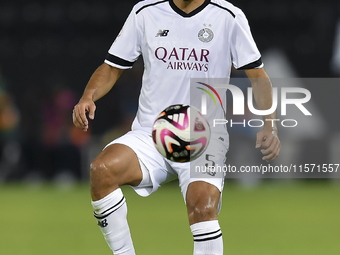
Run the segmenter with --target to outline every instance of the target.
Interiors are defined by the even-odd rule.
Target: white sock
[[[194,255],[223,255],[223,244],[222,233],[219,225],[218,220],[211,220],[213,221],[208,221],[196,223],[190,226],[194,239]]]
[[[135,251],[133,245],[127,220],[127,207],[126,203],[125,198],[120,188],[119,188],[114,191],[105,197],[97,201],[92,201],[92,205],[94,210],[94,215],[97,219],[100,227],[104,235],[106,241],[113,252],[114,255],[135,255]]]

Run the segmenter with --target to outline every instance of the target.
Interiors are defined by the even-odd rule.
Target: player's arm
[[[271,114],[263,116],[265,124],[263,130],[257,133],[256,148],[262,148],[261,151],[264,156],[262,160],[271,161],[278,157],[280,150],[281,146],[278,137],[278,132],[277,128],[276,121],[267,121],[265,120],[276,119],[276,111]],[[272,104],[272,85],[268,75],[263,68],[257,69],[249,69],[244,71],[252,83],[253,92],[256,103],[259,110],[267,110],[271,108]]]
[[[114,85],[120,76],[122,74],[123,70],[109,65],[104,62],[93,74],[89,81],[81,98],[78,104],[74,106],[73,115],[73,122],[76,127],[84,131],[88,131],[88,120],[86,116],[87,111],[90,119],[94,119],[96,107],[94,102],[102,97],[108,93]]]

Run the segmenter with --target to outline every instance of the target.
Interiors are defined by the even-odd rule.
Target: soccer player
[[[139,195],[146,196],[156,191],[159,186],[170,178],[177,177],[186,204],[190,227],[194,238],[194,254],[208,254],[223,255],[222,233],[218,221],[218,216],[221,194],[224,182],[224,176],[217,176],[208,179],[204,175],[193,178],[190,174],[190,163],[175,163],[164,158],[156,150],[151,137],[152,123],[162,110],[173,104],[190,104],[190,78],[229,78],[232,65],[237,69],[243,69],[252,81],[254,96],[259,109],[269,109],[272,104],[272,86],[263,66],[260,54],[252,37],[246,17],[241,10],[223,0],[146,0],[138,3],[134,6],[121,31],[112,45],[103,64],[95,71],[86,87],[83,95],[73,111],[73,121],[76,126],[84,131],[88,131],[89,123],[86,114],[93,121],[96,107],[94,102],[110,91],[124,70],[130,68],[141,54],[145,67],[137,114],[133,122],[131,131],[110,143],[105,148],[91,164],[91,192],[94,214],[109,246],[114,254],[135,255],[127,219],[127,206],[120,187],[127,184],[132,186]],[[269,121],[265,121],[264,129],[257,134],[256,148],[261,148],[264,160],[271,161],[278,156],[280,148],[276,127]],[[212,135],[207,151],[219,149],[213,160],[215,164],[223,165],[226,153],[229,147],[227,134]],[[203,155],[196,160],[202,165],[213,159]],[[274,112],[263,119],[275,119]]]

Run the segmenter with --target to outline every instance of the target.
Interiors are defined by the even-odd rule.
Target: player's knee
[[[217,219],[217,210],[216,206],[208,202],[198,200],[193,203],[187,203],[187,205],[189,220],[191,224],[199,222],[213,220]]]
[[[98,200],[104,197],[119,187],[117,172],[117,168],[118,166],[115,160],[111,160],[108,162],[99,158],[97,158],[91,163],[90,168],[91,190],[91,195],[93,200]]]
[[[217,219],[219,199],[220,197],[220,191],[214,186],[208,183],[204,182],[192,182],[188,187],[186,197],[186,201],[188,213],[189,221],[190,225],[196,223],[204,221],[216,220]]]
[[[96,159],[91,163],[90,167],[91,185],[94,186],[99,186],[96,188],[104,188],[109,187],[114,185],[118,185],[118,180],[117,173],[119,164],[117,161],[119,160],[112,159],[108,162],[104,160],[100,159]]]

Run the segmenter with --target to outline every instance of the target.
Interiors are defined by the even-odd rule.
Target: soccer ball
[[[208,145],[210,137],[210,127],[207,121],[198,110],[194,107],[187,105],[177,104],[179,105],[171,105],[159,114],[153,125],[152,136],[154,143],[157,149],[163,156],[172,161],[177,162],[189,162],[199,157],[204,152]]]

